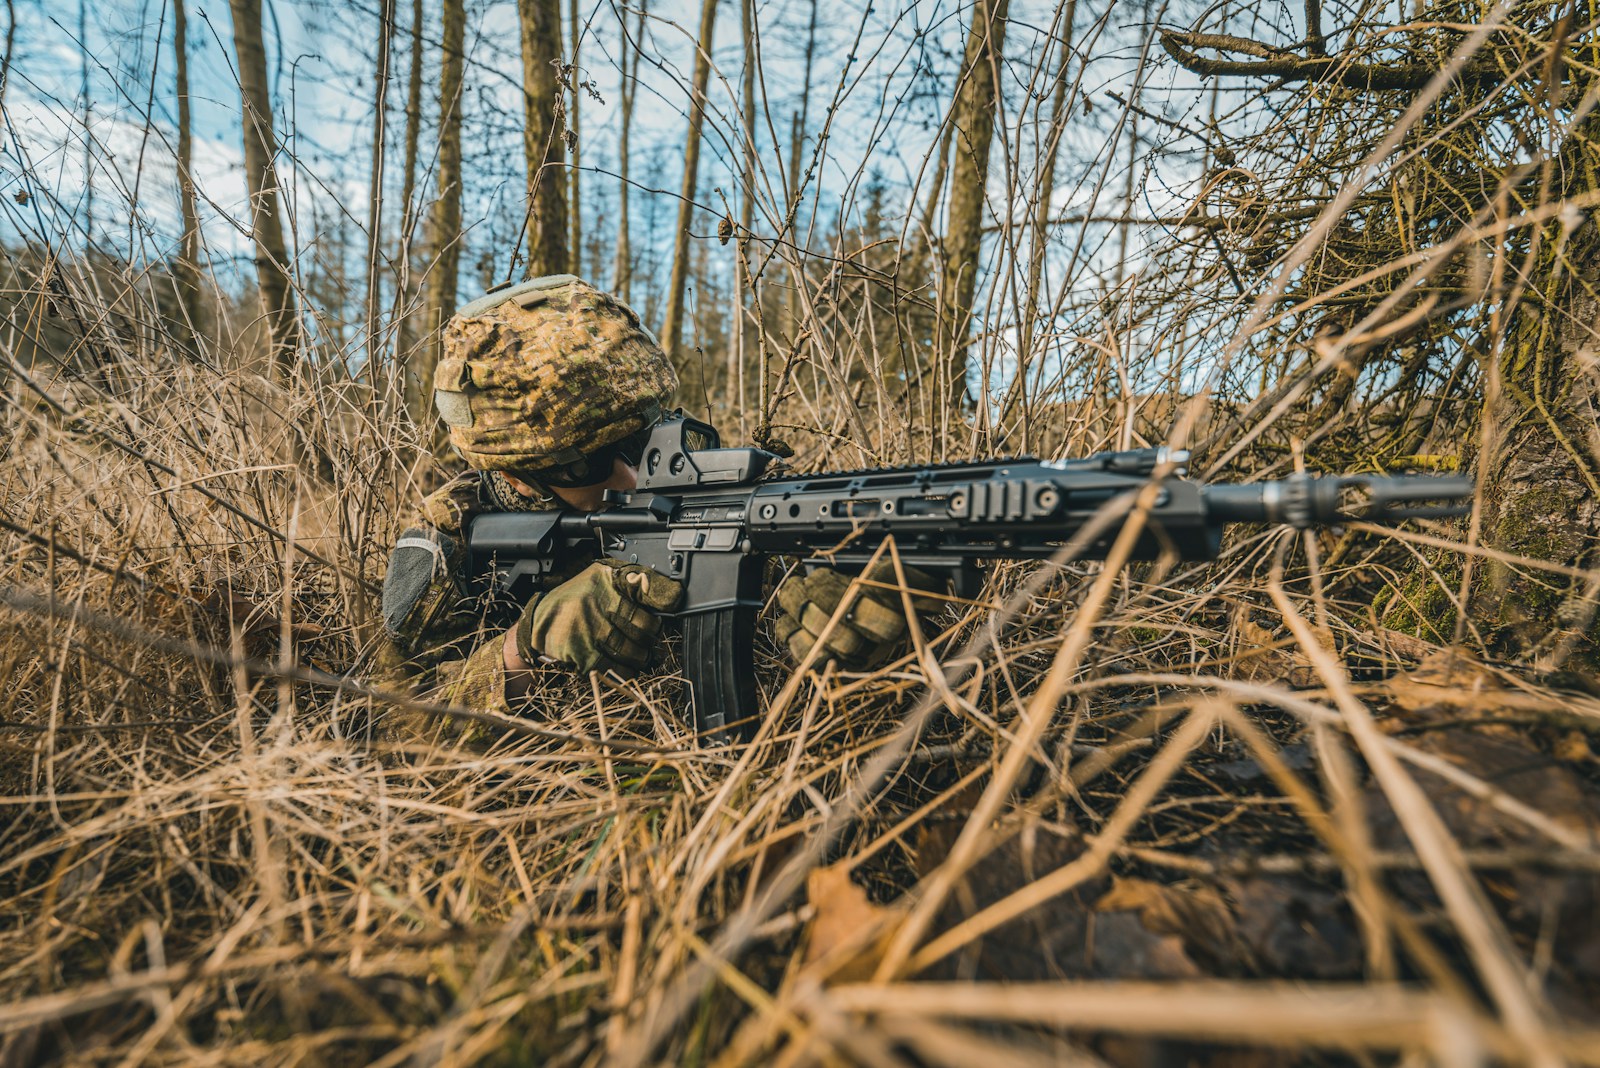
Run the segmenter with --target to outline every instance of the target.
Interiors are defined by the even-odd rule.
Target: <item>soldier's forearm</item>
[[[525,661],[518,652],[515,627],[506,631],[502,640],[502,658],[505,669],[505,698],[509,701],[518,699],[526,695],[532,683],[532,666]]]

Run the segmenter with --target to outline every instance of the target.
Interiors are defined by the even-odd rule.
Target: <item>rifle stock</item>
[[[1359,520],[1384,523],[1463,514],[1475,487],[1468,477],[1294,475],[1285,480],[1240,484],[1202,484],[1182,477],[1186,454],[1146,448],[1057,462],[1030,458],[766,477],[779,457],[755,448],[722,448],[711,426],[678,414],[658,426],[645,449],[636,490],[607,493],[607,508],[587,515],[568,510],[478,515],[468,527],[470,568],[496,594],[526,600],[574,553],[598,549],[612,558],[638,563],[683,583],[684,665],[697,735],[713,743],[748,739],[758,719],[752,642],[763,597],[764,560],[773,555],[824,556],[831,565],[865,565],[884,536],[894,535],[901,558],[923,571],[949,576],[961,596],[975,596],[983,581],[977,562],[988,559],[1050,559],[1109,502],[1158,478],[1161,487],[1132,558],[1149,561],[1169,552],[1194,561],[1215,557],[1229,522],[1284,522],[1299,528]],[[1103,558],[1119,529],[1113,523],[1078,555]]]

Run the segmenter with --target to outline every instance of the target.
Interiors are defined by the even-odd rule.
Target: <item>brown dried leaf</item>
[[[1238,625],[1239,636],[1242,644],[1248,647],[1259,647],[1272,644],[1276,639],[1276,635],[1270,630],[1257,624],[1246,616],[1240,619]]]
[[[1286,676],[1288,682],[1294,687],[1310,687],[1320,684],[1320,677],[1305,652],[1297,646],[1289,652],[1292,665]],[[1313,626],[1312,631],[1318,644],[1336,659],[1340,659],[1340,652],[1332,633],[1326,626]]]
[[[1596,756],[1589,744],[1587,736],[1581,731],[1573,730],[1564,733],[1553,746],[1553,756],[1562,761],[1572,763],[1582,763],[1594,761]]]
[[[1144,930],[1157,937],[1176,939],[1187,967],[1195,967],[1191,962],[1197,957],[1215,959],[1231,956],[1231,947],[1235,940],[1233,919],[1226,903],[1220,894],[1209,888],[1173,886],[1135,878],[1116,877],[1110,890],[1094,903],[1096,913],[1133,912]]]
[[[1307,977],[1329,980],[1358,978],[1362,972],[1362,945],[1343,895],[1335,888],[1317,885],[1305,879],[1266,876],[1230,882],[1227,889],[1236,909],[1238,948],[1231,959],[1235,966],[1246,961],[1254,974]]]
[[[1435,644],[1405,633],[1379,626],[1375,628],[1370,640],[1374,646],[1407,658],[1422,660],[1439,652],[1439,647]]]
[[[1205,975],[1189,956],[1182,939],[1174,935],[1158,935],[1148,930],[1133,913],[1126,912],[1103,912],[1089,916],[1089,936],[1082,950],[1081,963],[1072,962],[1089,977],[1131,980],[1161,980],[1199,978]]]
[[[1286,676],[1294,666],[1294,661],[1284,649],[1273,647],[1279,640],[1273,631],[1256,623],[1250,616],[1248,609],[1241,608],[1235,615],[1234,622],[1235,641],[1234,676],[1245,681],[1275,681]]]
[[[807,894],[814,911],[806,947],[805,961],[807,968],[819,968],[825,977],[838,980],[868,976],[881,955],[885,937],[893,928],[902,913],[872,903],[863,890],[850,879],[848,862],[812,870],[807,881]]]
[[[1545,753],[1519,728],[1479,730],[1444,730],[1425,732],[1407,740],[1408,745],[1440,757],[1486,782],[1490,788],[1540,812],[1553,821],[1595,840],[1600,840],[1600,809],[1580,776]],[[1519,821],[1496,808],[1490,800],[1472,796],[1450,783],[1430,782],[1429,795],[1452,834],[1466,847],[1501,848],[1522,844],[1540,844],[1545,840]],[[1375,828],[1381,842],[1392,833],[1387,798],[1377,789],[1369,790],[1369,810],[1376,814]],[[1402,843],[1397,836],[1390,844],[1399,847]]]
[[[1505,707],[1496,697],[1509,693],[1491,671],[1460,649],[1446,648],[1429,653],[1416,668],[1392,678],[1388,683],[1394,704],[1407,711],[1415,712],[1433,708],[1469,705],[1480,715]]]
[[[1231,926],[1227,906],[1221,896],[1213,890],[1182,888],[1135,878],[1114,877],[1112,888],[1095,903],[1095,909],[1102,912],[1122,910],[1137,911],[1143,924],[1154,933],[1178,935],[1195,940],[1217,942]]]

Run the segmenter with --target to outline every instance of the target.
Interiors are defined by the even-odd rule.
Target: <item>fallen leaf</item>
[[[1414,712],[1435,708],[1469,706],[1481,714],[1504,706],[1495,697],[1507,693],[1506,689],[1490,670],[1460,649],[1446,648],[1429,653],[1414,669],[1389,679],[1388,685],[1394,704],[1403,710]]]
[[[847,862],[812,870],[807,881],[807,895],[814,912],[808,935],[805,957],[806,967],[820,972],[819,978],[836,981],[864,978],[872,972],[881,955],[888,935],[901,916],[900,910],[885,908],[871,902],[865,891],[851,880]]]
[[[1177,939],[1186,963],[1198,958],[1214,960],[1232,955],[1234,923],[1227,905],[1220,894],[1208,888],[1169,885],[1136,878],[1115,877],[1111,889],[1093,904],[1096,913],[1134,912],[1144,930],[1157,937]]]
[[[1276,681],[1287,676],[1296,664],[1286,650],[1275,647],[1279,642],[1278,637],[1269,629],[1254,622],[1248,608],[1241,607],[1234,615],[1233,624],[1234,639],[1233,676],[1246,681]]]
[[[1247,967],[1252,974],[1330,980],[1359,978],[1364,954],[1352,916],[1341,892],[1297,877],[1258,877],[1232,882],[1227,886],[1237,919],[1235,931],[1242,949],[1229,964]]]
[[[1596,760],[1595,755],[1588,742],[1587,736],[1581,731],[1573,730],[1565,733],[1560,737],[1553,748],[1553,755],[1561,761],[1573,763],[1582,763]]]
[[[1287,675],[1287,680],[1292,687],[1303,688],[1318,686],[1321,682],[1321,677],[1304,651],[1297,646],[1289,651],[1293,665]],[[1336,642],[1330,630],[1322,626],[1312,626],[1312,632],[1319,645],[1337,660],[1342,658]]]
[[[1493,790],[1544,814],[1552,821],[1583,835],[1590,841],[1600,841],[1600,808],[1590,796],[1582,778],[1541,750],[1520,728],[1437,730],[1407,738],[1404,744],[1442,758],[1488,784]],[[1430,799],[1452,835],[1465,847],[1490,849],[1545,844],[1544,837],[1487,800],[1476,797],[1453,785],[1430,777],[1424,779]],[[1383,846],[1399,848],[1405,844],[1384,792],[1375,785],[1368,790],[1368,810],[1373,814],[1374,835]]]
[[[1089,917],[1089,932],[1082,954],[1082,974],[1087,977],[1126,980],[1143,980],[1199,978],[1204,974],[1188,955],[1183,940],[1175,935],[1161,935],[1151,932],[1134,913],[1127,912],[1097,912]]]
[[[1440,651],[1439,646],[1433,643],[1402,632],[1379,626],[1375,628],[1374,634],[1369,641],[1377,648],[1392,652],[1398,655],[1421,661]]]

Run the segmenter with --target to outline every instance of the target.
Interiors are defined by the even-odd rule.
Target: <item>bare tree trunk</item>
[[[412,12],[407,100],[405,110],[406,122],[402,184],[402,202],[408,221],[414,212],[412,199],[415,194],[415,183],[419,151],[423,73],[423,47],[422,24],[424,16],[423,0],[412,0]]]
[[[527,224],[529,276],[559,274],[568,271],[566,179],[562,169],[565,157],[562,129],[564,107],[562,81],[558,66],[561,60],[561,0],[518,0],[525,112],[524,140],[528,204]]]
[[[1555,561],[1589,569],[1589,577],[1560,580],[1548,575],[1536,578],[1496,560],[1465,571],[1459,595],[1462,603],[1471,598],[1470,616],[1458,615],[1453,642],[1462,644],[1469,617],[1498,654],[1527,658],[1544,671],[1572,671],[1590,681],[1600,674],[1600,584],[1593,576],[1600,543],[1600,475],[1595,458],[1600,447],[1600,393],[1589,357],[1600,342],[1600,299],[1591,280],[1600,272],[1600,227],[1590,212],[1577,224],[1554,221],[1535,233],[1529,251],[1507,249],[1501,258],[1517,272],[1510,296],[1502,296],[1506,324],[1501,350],[1493,354],[1500,364],[1486,394],[1487,448],[1479,460],[1482,494],[1481,530],[1486,544],[1513,555]],[[1575,202],[1594,194],[1600,150],[1600,113],[1592,112],[1568,132],[1556,158],[1547,167],[1550,184],[1542,203]],[[1438,580],[1431,567],[1422,566],[1412,576],[1413,604],[1432,602],[1435,613],[1449,618],[1429,584]],[[1579,53],[1592,66],[1598,50],[1590,44]]]
[[[1128,117],[1128,129],[1127,166],[1118,227],[1118,250],[1114,273],[1114,285],[1119,287],[1126,276],[1129,241],[1136,189],[1136,173],[1139,151],[1139,113],[1132,110]],[[1354,383],[1354,377],[1349,382]]]
[[[16,22],[15,0],[6,0],[6,8],[8,21],[3,54],[0,58],[0,113],[4,113],[5,96],[6,88],[8,84],[14,50]]]
[[[792,201],[798,197],[801,172],[800,163],[808,124],[810,95],[813,75],[817,20],[819,0],[812,0],[802,75],[802,87],[800,99],[800,109],[795,115],[792,123],[789,168],[789,195]]]
[[[1061,53],[1054,82],[1050,121],[1044,155],[1038,165],[1039,189],[1034,206],[1027,285],[1019,350],[1025,361],[1030,350],[1038,319],[1036,306],[1039,299],[1048,236],[1049,216],[1054,187],[1056,164],[1067,118],[1068,71],[1072,53],[1076,0],[1067,0],[1060,29],[1061,38]]]
[[[190,109],[188,74],[186,0],[174,0],[174,49],[176,58],[177,132],[177,163],[182,231],[174,274],[180,306],[181,331],[185,341],[192,340],[194,333],[203,329],[199,296],[199,226],[196,195],[192,171],[192,125]]]
[[[901,249],[896,261],[896,288],[900,287],[900,271],[904,265],[916,265],[919,269],[922,261],[929,251],[938,227],[939,209],[949,175],[950,153],[955,131],[956,114],[961,102],[961,91],[966,81],[959,79],[949,109],[941,125],[933,172],[921,213],[920,224],[912,227],[908,245]],[[921,288],[922,281],[919,276],[912,286],[917,289]],[[917,368],[919,389],[921,368]]]
[[[243,110],[245,171],[250,195],[252,234],[255,251],[255,262],[264,320],[269,330],[272,366],[279,381],[287,383],[294,369],[300,337],[298,314],[288,266],[289,262],[280,209],[280,186],[273,161],[276,148],[261,26],[261,0],[230,0]]]
[[[741,436],[745,435],[745,375],[756,340],[750,313],[759,313],[760,304],[756,297],[749,264],[750,255],[749,240],[752,225],[756,180],[756,111],[755,76],[760,57],[755,24],[754,0],[741,0],[741,32],[745,57],[743,73],[743,164],[741,180],[740,227],[737,236],[736,275],[730,350],[733,364],[729,378],[741,424]],[[745,308],[748,295],[750,312]]]
[[[619,162],[620,186],[617,247],[613,276],[613,290],[624,303],[631,301],[632,255],[630,240],[630,135],[640,54],[638,43],[631,45],[625,26],[620,52],[621,91],[620,114]],[[636,34],[641,44],[648,8],[648,0],[640,0]]]
[[[948,399],[953,410],[960,410],[970,401],[967,385],[967,347],[979,258],[990,145],[993,133],[996,86],[995,70],[1001,58],[1009,0],[976,0],[953,115],[954,136],[951,185],[940,292],[941,325],[940,340],[948,375]]]
[[[388,82],[396,0],[382,0],[379,16],[379,33],[376,72],[374,141],[370,172],[367,263],[366,316],[365,331],[369,378],[376,385],[376,371],[380,347],[378,340],[380,319],[379,308],[382,290],[379,266],[382,255],[382,221]]]
[[[571,92],[567,140],[572,154],[569,164],[570,190],[568,200],[568,213],[570,228],[570,236],[568,241],[570,269],[574,274],[582,274],[581,188],[579,163],[580,99],[583,91],[580,84],[579,61],[582,28],[580,19],[579,0],[570,0],[570,76]]]
[[[92,147],[94,140],[89,68],[91,51],[87,38],[87,3],[79,1],[78,38],[80,53],[80,103],[82,108],[83,150],[82,160],[85,206],[85,252],[89,250],[93,242],[94,218],[94,183]]]
[[[718,0],[702,0],[702,10],[685,149],[685,161],[674,241],[674,255],[662,341],[668,355],[676,359],[681,341],[683,310],[688,271],[688,238],[693,216],[701,136],[704,122],[705,94],[709,76],[710,56]]]
[[[420,213],[413,203],[419,150],[423,72],[422,0],[412,0],[412,12],[410,42],[410,62],[406,108],[406,120],[401,200],[403,215],[397,259],[395,314],[398,323],[396,348],[398,362],[408,367],[414,342],[412,320],[409,310],[411,295],[411,249],[417,217]]]
[[[456,307],[461,217],[461,103],[463,84],[464,0],[442,0],[443,37],[440,81],[441,103],[438,185],[430,222],[429,237],[433,260],[426,282],[425,325],[428,340],[413,353],[413,365],[406,379],[408,407],[419,426],[434,425],[431,416],[432,377],[441,355],[441,328]]]
[[[789,208],[785,224],[791,236],[799,232],[795,222],[801,200],[801,158],[808,125],[809,103],[812,81],[819,0],[812,0],[804,62],[800,110],[794,114],[792,121],[788,184]],[[799,285],[804,284],[798,279],[787,297],[787,331],[791,345],[798,336],[800,314]],[[762,410],[764,419],[767,405],[763,399]]]
[[[938,220],[938,209],[949,174],[950,151],[955,131],[955,112],[959,105],[959,85],[957,98],[952,100],[950,113],[943,126],[936,156],[934,171],[929,187],[928,197],[923,208],[922,224],[915,234],[916,241],[913,246],[919,254],[924,251],[936,232]]]

